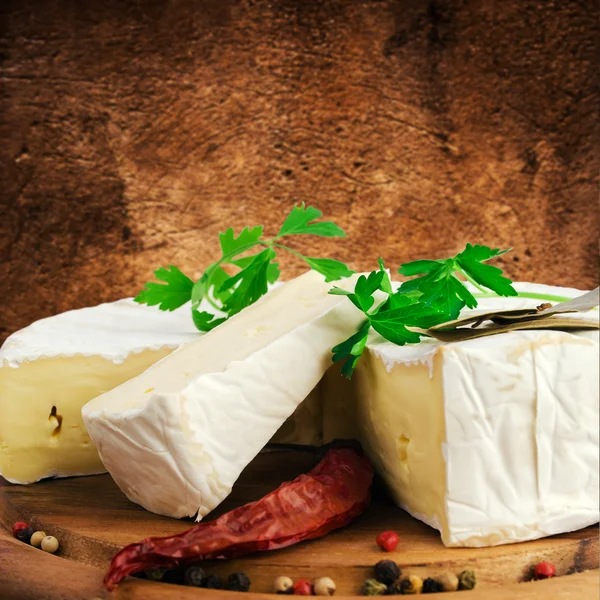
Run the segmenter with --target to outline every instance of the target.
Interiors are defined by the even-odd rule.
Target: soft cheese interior
[[[316,386],[330,364],[332,347],[350,335],[361,321],[361,314],[345,297],[329,295],[330,286],[317,272],[311,271],[271,291],[256,303],[199,339],[181,347],[137,377],[92,401],[83,408],[84,421],[104,464],[119,486],[131,500],[156,513],[178,517],[207,514],[227,496],[240,473]],[[354,277],[339,283],[352,289]]]
[[[91,474],[106,471],[83,423],[81,409],[88,401],[138,375],[183,343],[199,338],[187,309],[164,314],[156,309],[134,303],[130,298],[115,302],[68,312],[39,321],[10,336],[0,350],[0,475],[14,483],[31,483],[45,477]]]

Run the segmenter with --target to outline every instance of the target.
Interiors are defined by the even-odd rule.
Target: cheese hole
[[[408,470],[408,447],[410,443],[410,439],[403,434],[397,439],[397,448],[400,461],[401,465]]]
[[[63,417],[57,413],[57,407],[53,406],[50,414],[48,420],[52,422],[55,426],[51,434],[52,438],[60,436],[63,421]]]

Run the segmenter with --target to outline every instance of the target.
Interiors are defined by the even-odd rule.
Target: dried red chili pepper
[[[365,510],[370,501],[370,490],[373,474],[371,463],[354,449],[333,447],[312,471],[284,484],[261,499],[233,510],[212,521],[199,524],[176,536],[150,538],[124,547],[113,559],[103,582],[110,590],[131,573],[163,567],[172,567],[202,560],[236,557],[256,551],[280,549],[302,541],[320,537],[331,531],[346,525]]]

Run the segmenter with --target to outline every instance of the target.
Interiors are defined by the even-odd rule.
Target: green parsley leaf
[[[456,261],[464,273],[471,278],[477,283],[493,291],[500,296],[518,296],[517,292],[512,286],[510,280],[502,275],[503,271],[495,266],[484,264],[484,262],[494,257],[503,254],[509,250],[502,251],[498,249],[493,249],[483,246],[467,244],[466,249],[456,256]]]
[[[235,275],[226,279],[220,289],[221,292],[231,289],[234,289],[231,295],[224,303],[223,310],[230,316],[236,314],[246,307],[253,303],[268,291],[268,272],[269,262],[277,255],[271,248],[267,248],[253,257],[253,259],[248,265]]]
[[[502,270],[484,263],[506,251],[483,246],[467,244],[466,249],[453,258],[438,260],[419,260],[401,265],[399,272],[405,276],[418,276],[403,283],[395,293],[385,270],[383,259],[379,258],[379,270],[359,278],[353,292],[336,288],[331,289],[330,294],[345,295],[360,310],[364,313],[367,319],[356,333],[333,349],[333,362],[345,360],[343,374],[349,378],[364,350],[371,327],[385,339],[397,345],[419,342],[421,333],[410,328],[426,329],[457,318],[464,306],[471,308],[477,307],[477,300],[456,274],[461,274],[477,286],[481,285],[501,295],[517,295],[509,280],[502,276]],[[387,294],[387,299],[373,310],[375,301],[373,294],[378,290]]]
[[[385,274],[383,271],[374,271],[369,274],[367,278],[362,274],[358,279],[353,292],[335,286],[329,292],[329,294],[336,295],[346,295],[353,304],[360,310],[366,313],[373,305],[375,301],[373,295],[380,287]]]
[[[362,354],[367,343],[370,325],[369,321],[367,320],[359,327],[358,331],[345,341],[337,345],[333,349],[333,362],[338,362],[343,360],[344,364],[342,368],[342,373],[346,378],[350,378],[359,359]]]
[[[420,334],[410,330],[406,327],[417,327],[425,329],[441,322],[445,319],[444,315],[431,307],[418,303],[414,303],[402,307],[379,311],[370,317],[371,326],[383,337],[387,340],[397,345],[403,345],[407,343],[417,343],[420,339]]]
[[[325,221],[317,223],[312,222],[322,216],[322,212],[315,208],[310,206],[305,208],[305,204],[303,203],[299,206],[294,206],[292,210],[284,222],[276,238],[277,239],[287,235],[308,234],[317,235],[323,237],[346,237],[344,231],[334,223],[330,221]]]
[[[380,267],[380,271],[384,273],[380,286],[380,290],[388,294],[393,294],[393,290],[391,282],[388,274],[385,267],[383,259],[379,256],[378,262]]]
[[[153,306],[158,305],[160,310],[168,311],[172,311],[182,306],[191,299],[191,293],[194,284],[191,279],[171,264],[168,268],[159,268],[154,273],[156,279],[165,283],[148,282],[140,293],[135,298],[136,302]]]
[[[433,260],[418,260],[408,263],[402,264],[398,272],[406,276],[411,276],[425,274],[429,273],[432,270],[439,266],[439,261]]]
[[[219,234],[221,257],[209,266],[195,283],[174,267],[156,270],[156,277],[165,283],[148,282],[135,301],[158,306],[162,310],[173,310],[191,299],[192,316],[197,328],[203,331],[208,331],[257,300],[268,291],[268,285],[276,282],[280,276],[279,263],[275,261],[277,248],[288,251],[308,263],[310,267],[324,275],[327,282],[349,276],[354,272],[343,263],[333,259],[307,257],[293,249],[277,243],[282,236],[297,234],[310,234],[325,237],[341,237],[345,235],[339,227],[330,221],[314,222],[323,215],[317,208],[303,205],[293,207],[276,237],[263,239],[263,226],[246,227],[236,236],[232,227]],[[207,310],[200,311],[200,305],[205,301],[214,308],[215,314]],[[226,265],[233,267],[238,272],[230,276]],[[257,253],[248,255],[255,248]]]
[[[303,257],[306,263],[314,270],[325,276],[325,281],[330,282],[351,276],[354,272],[343,263],[334,259],[324,258],[315,258]]]
[[[400,290],[404,293],[417,291],[422,293],[418,300],[447,314],[449,320],[455,319],[464,307],[474,308],[477,304],[476,299],[455,273],[461,274],[474,283],[481,285],[503,296],[517,295],[509,279],[502,276],[502,271],[496,267],[484,264],[484,262],[507,252],[509,250],[492,249],[485,246],[467,244],[466,249],[453,258],[435,261],[427,260],[419,260],[401,265],[399,273],[406,276],[419,275],[421,276],[402,284]]]
[[[226,320],[226,317],[218,318],[214,315],[206,311],[199,311],[196,309],[192,309],[192,317],[195,325],[197,329],[204,332],[208,332]]]
[[[263,232],[263,226],[250,227],[245,227],[240,233],[236,239],[233,228],[228,228],[226,231],[219,234],[219,238],[223,256],[227,258],[235,256],[244,253],[258,244]]]

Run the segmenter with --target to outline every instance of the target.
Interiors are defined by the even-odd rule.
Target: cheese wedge
[[[451,546],[487,546],[528,540],[585,527],[599,521],[599,345],[598,332],[520,331],[455,343],[441,343],[430,339],[413,346],[398,347],[374,336],[354,376],[354,405],[348,409],[355,414],[358,438],[400,507],[440,531],[444,544]],[[520,298],[481,299],[479,309],[519,308],[536,306],[541,300]],[[583,291],[527,284],[515,284],[518,291],[574,297]],[[598,310],[579,316],[598,321]]]
[[[187,307],[168,313],[137,304],[131,298],[115,302],[68,312],[38,321],[10,336],[0,350],[0,475],[13,483],[30,483],[46,477],[58,477],[105,472],[104,468],[83,424],[80,410],[88,401],[139,374],[184,342],[199,338]]]
[[[331,286],[318,273],[311,271],[271,291],[260,300],[198,340],[185,345],[151,367],[146,372],[88,403],[83,409],[84,421],[105,466],[129,499],[156,513],[177,517],[198,515],[198,520],[216,507],[227,495],[241,472],[319,382],[330,364],[332,347],[350,335],[361,321],[361,313],[344,297],[327,294]],[[339,283],[352,289],[356,278],[351,278]]]

